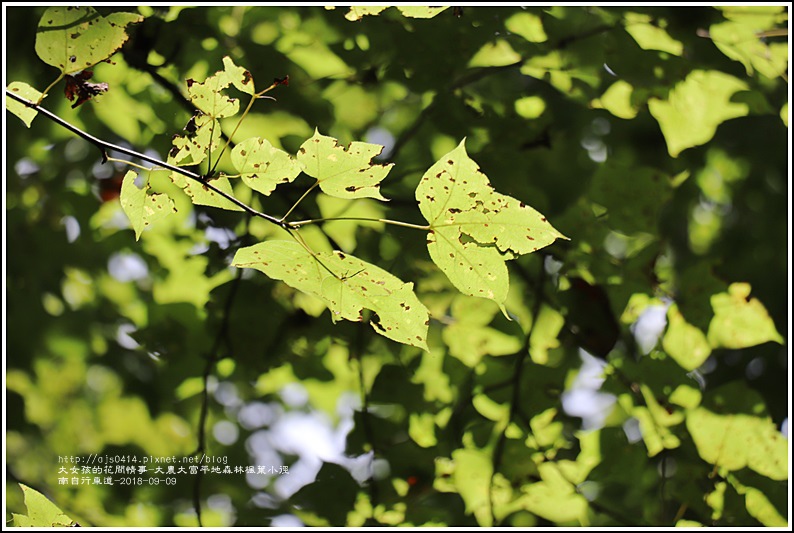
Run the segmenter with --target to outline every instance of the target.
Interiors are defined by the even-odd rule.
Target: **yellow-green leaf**
[[[714,317],[709,325],[708,334],[708,340],[712,347],[736,349],[749,347],[769,342],[783,343],[783,338],[777,331],[771,318],[762,303],[755,298],[749,298],[751,287],[746,283],[732,283],[728,289],[727,293],[714,294],[711,298],[711,304],[714,311]]]
[[[174,184],[183,189],[186,194],[190,197],[193,204],[214,207],[227,210],[238,211],[243,211],[243,209],[226,198],[215,192],[206,185],[177,173],[172,171],[170,177]],[[233,192],[228,178],[220,177],[209,182],[212,186],[233,197]]]
[[[652,98],[648,103],[650,112],[658,121],[667,144],[670,155],[675,157],[685,149],[704,144],[711,140],[720,124],[729,119],[748,115],[748,104],[730,102],[733,94],[748,88],[746,83],[730,75],[717,71],[695,70],[689,74],[685,80],[679,83],[671,90],[667,100]]]
[[[285,152],[274,147],[265,139],[255,137],[246,140],[235,146],[231,155],[232,162],[241,175],[243,182],[253,189],[265,195],[269,195],[279,184],[293,181],[301,172],[301,165]]]
[[[787,479],[788,473],[788,447],[786,438],[781,434],[771,419],[744,414],[717,414],[703,407],[698,407],[688,413],[686,421],[687,428],[693,439],[701,458],[707,462],[733,471],[748,467],[762,475],[777,480]]]
[[[149,194],[150,187],[148,183],[139,188],[136,184],[137,173],[128,170],[123,179],[120,194],[120,201],[123,210],[128,217],[138,240],[146,227],[155,222],[176,211],[173,201],[165,194]]]
[[[338,145],[337,139],[321,135],[316,129],[314,136],[305,142],[299,150],[297,158],[306,174],[317,179],[322,191],[329,195],[341,198],[374,198],[380,200],[387,200],[379,192],[380,183],[390,171],[393,164],[374,164],[373,159],[381,153],[384,146],[361,142],[354,142],[346,149]]]
[[[20,118],[25,124],[29,128],[38,111],[14,100],[6,95],[6,109]],[[7,86],[7,90],[33,103],[37,103],[43,94],[26,83],[20,82],[12,82]]]
[[[60,69],[66,75],[84,70],[112,56],[128,39],[126,28],[129,24],[142,22],[143,16],[131,13],[114,13],[106,17],[101,16],[94,8],[88,7],[61,6],[48,8],[42,16],[37,29],[35,48],[39,57],[46,63]]]
[[[427,239],[428,250],[432,259],[447,276],[456,288],[465,294],[494,300],[502,309],[509,289],[509,282],[505,261],[547,246],[559,238],[568,239],[549,224],[542,214],[514,198],[495,192],[488,179],[468,156],[462,141],[457,148],[445,155],[425,173],[416,190],[416,198],[423,216],[431,224]]]
[[[27,509],[28,515],[13,514],[14,522],[14,527],[39,527],[37,528],[68,527],[72,526],[76,523],[60,509],[43,495],[37,491],[27,486],[20,483],[19,485],[23,492],[25,505]]]
[[[320,298],[330,309],[333,320],[363,321],[363,309],[368,309],[377,314],[370,321],[374,330],[380,334],[395,341],[425,349],[429,319],[427,310],[414,294],[412,283],[405,283],[386,271],[352,256],[337,251],[312,253],[298,243],[289,241],[268,241],[238,250],[232,266],[257,269],[274,279],[282,280],[291,287]]]
[[[668,310],[667,316],[668,320],[668,326],[662,342],[664,350],[669,355],[683,368],[688,371],[694,370],[702,365],[711,353],[711,348],[705,334],[697,327],[689,324],[678,309],[677,305],[673,304]]]

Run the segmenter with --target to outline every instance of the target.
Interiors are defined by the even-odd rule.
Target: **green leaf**
[[[355,21],[361,20],[364,16],[371,15],[377,15],[386,9],[391,6],[352,6],[349,10],[345,16],[346,20]]]
[[[541,365],[546,365],[549,361],[549,350],[556,348],[560,345],[558,336],[565,322],[564,318],[558,311],[544,303],[541,307],[540,311],[534,319],[534,323],[532,327],[530,341],[530,355],[534,363]]]
[[[665,352],[669,355],[683,368],[688,371],[694,370],[702,365],[711,353],[711,348],[704,333],[698,328],[688,323],[679,310],[676,304],[672,304],[667,312],[668,326],[662,341]]]
[[[445,155],[425,173],[416,190],[416,196],[422,214],[430,224],[430,231],[427,237],[428,250],[432,259],[447,276],[456,288],[465,294],[494,300],[502,309],[509,289],[509,281],[505,261],[535,251],[552,243],[558,238],[568,239],[551,226],[539,212],[511,197],[495,192],[486,177],[468,156],[462,141],[457,148]]]
[[[14,100],[6,95],[6,109],[14,114],[22,120],[29,129],[32,121],[38,113],[38,111]],[[22,82],[12,82],[7,86],[7,90],[12,92],[21,97],[31,102],[35,103],[39,101],[43,94],[34,88],[27,84]]]
[[[215,119],[227,117],[235,115],[239,110],[239,100],[227,96],[221,92],[228,87],[232,81],[225,70],[217,72],[212,76],[199,83],[191,79],[187,79],[187,92],[190,100],[194,106],[211,117]],[[239,79],[237,83],[242,83]]]
[[[176,211],[173,201],[165,194],[149,194],[150,188],[148,183],[139,188],[135,183],[137,175],[134,171],[128,171],[123,178],[120,194],[120,201],[123,210],[128,217],[135,232],[137,241],[139,239],[146,226],[163,218],[169,214]]]
[[[185,128],[187,134],[175,136],[172,142],[173,146],[168,155],[167,162],[179,166],[192,166],[197,165],[205,160],[211,151],[214,152],[219,145],[221,138],[221,127],[219,122],[207,115],[201,114],[191,119]]]
[[[779,431],[771,419],[743,414],[717,414],[703,407],[699,407],[687,413],[686,426],[693,439],[701,458],[708,463],[733,471],[748,467],[762,475],[777,480],[783,480],[788,478],[788,449],[787,440]]]
[[[625,29],[643,49],[663,51],[673,55],[680,56],[683,51],[683,45],[681,42],[671,38],[667,32],[660,26],[658,21],[654,21],[650,15],[634,13],[626,13],[625,18]]]
[[[588,506],[586,499],[576,492],[575,488],[565,477],[556,463],[543,463],[537,466],[543,481],[522,486],[521,507],[537,515],[554,522],[570,522],[584,519]]]
[[[381,153],[383,146],[361,142],[354,142],[346,149],[340,146],[335,138],[323,136],[315,129],[315,134],[300,147],[297,158],[306,174],[317,179],[322,191],[329,195],[339,198],[373,198],[386,201],[379,191],[380,183],[390,171],[393,164],[373,164],[372,159]]]
[[[171,180],[179,187],[190,197],[193,204],[214,207],[227,210],[238,211],[243,211],[243,209],[226,198],[218,194],[205,185],[173,171],[170,176]],[[229,180],[223,176],[209,181],[213,186],[233,197],[233,192]]]
[[[265,195],[269,195],[279,184],[293,181],[301,172],[301,165],[285,152],[274,147],[265,139],[255,137],[246,140],[235,146],[231,154],[231,159],[236,169],[240,172],[243,182],[253,189]]]
[[[508,41],[501,39],[496,39],[495,41],[486,43],[472,58],[467,66],[472,67],[483,67],[504,66],[516,63],[522,59],[520,55],[512,48]]]
[[[46,10],[41,19],[37,31],[35,48],[39,57],[46,63],[60,69],[64,75],[82,71],[112,56],[129,39],[125,29],[130,24],[144,21],[141,15],[129,13],[114,13],[104,18],[92,7],[51,7]]]
[[[480,526],[485,527],[491,527],[492,523],[490,495],[491,475],[493,469],[491,458],[483,451],[471,449],[458,449],[452,452],[452,457],[454,464],[453,482],[454,486],[466,505],[466,512],[474,514]]]
[[[717,47],[727,56],[742,63],[751,76],[755,70],[770,79],[785,75],[788,62],[788,44],[784,42],[776,42],[763,38],[760,33],[769,30],[781,30],[780,25],[786,25],[788,14],[784,6],[755,6],[731,6],[717,7],[728,21],[712,25],[709,29],[709,36]]]
[[[594,108],[601,109],[605,109],[611,113],[616,117],[629,120],[635,118],[638,112],[637,108],[631,102],[631,97],[634,89],[632,85],[623,80],[618,80],[609,87],[602,95],[599,99],[594,100],[591,104]]]
[[[748,283],[734,283],[729,286],[727,293],[714,294],[711,298],[711,304],[714,310],[714,317],[711,321],[708,331],[708,340],[712,347],[719,348],[741,349],[769,342],[776,342],[780,344],[784,342],[782,336],[778,333],[772,320],[762,303],[755,298],[749,299],[751,288]]]
[[[508,18],[505,22],[505,26],[507,30],[514,34],[519,35],[530,42],[537,43],[541,43],[547,41],[547,36],[543,28],[542,21],[539,16],[525,12],[519,12]]]
[[[730,75],[717,71],[695,70],[673,88],[665,101],[653,98],[648,103],[650,112],[658,122],[666,141],[670,155],[675,158],[685,149],[704,144],[711,140],[720,124],[729,119],[748,115],[748,106],[744,104],[730,102],[734,93],[749,89],[746,83]]]
[[[75,521],[70,518],[59,508],[43,495],[35,490],[27,486],[20,483],[19,485],[23,492],[28,515],[13,514],[14,522],[14,527],[69,527],[74,525]]]
[[[396,6],[399,11],[406,17],[411,18],[432,18],[448,8],[449,7],[437,7],[415,6]]]
[[[395,6],[404,17],[413,18],[432,18],[444,10],[448,9],[448,7],[403,6]],[[377,15],[386,9],[392,6],[352,6],[344,17],[348,20],[353,21],[357,21],[368,15]]]
[[[273,279],[283,280],[289,286],[322,299],[331,311],[333,320],[363,321],[363,309],[369,309],[378,315],[371,320],[372,328],[380,334],[395,341],[427,350],[426,342],[429,319],[427,310],[412,291],[413,284],[403,282],[388,272],[354,257],[338,251],[313,254],[296,242],[286,241],[268,241],[238,250],[233,261],[232,266],[258,269]]]
[[[256,93],[254,81],[250,72],[246,69],[235,64],[229,56],[223,57],[224,71],[231,84],[240,91],[253,96]]]

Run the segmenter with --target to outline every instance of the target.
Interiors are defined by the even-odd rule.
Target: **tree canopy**
[[[326,7],[320,6],[128,7],[26,7],[5,5],[6,109],[5,251],[6,521],[16,525],[157,526],[786,526],[788,517],[790,303],[788,15],[787,6]]]

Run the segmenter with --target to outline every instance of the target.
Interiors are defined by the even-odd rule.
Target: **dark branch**
[[[6,88],[6,95],[16,101],[43,114],[47,118],[89,142],[98,148],[102,154],[103,163],[107,161],[107,151],[114,151],[134,157],[184,176],[200,183],[205,187],[236,205],[249,214],[264,219],[289,231],[288,224],[274,217],[258,211],[216,187],[199,175],[184,168],[175,166],[127,148],[115,145],[97,138],[79,129],[48,110],[13,93]]]

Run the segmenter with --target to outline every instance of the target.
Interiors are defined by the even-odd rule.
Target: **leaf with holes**
[[[505,261],[547,246],[559,238],[568,239],[550,225],[542,214],[514,198],[495,192],[488,179],[468,156],[463,141],[458,147],[444,156],[425,173],[416,190],[416,195],[421,212],[430,225],[427,243],[431,258],[447,276],[456,288],[465,294],[494,300],[503,310],[509,287],[508,274]]]
[[[218,121],[206,115],[200,114],[190,119],[184,129],[186,134],[175,136],[172,142],[173,146],[169,152],[167,162],[179,166],[189,166],[198,165],[206,159],[210,151],[215,151],[219,145],[221,137],[221,129]]]
[[[72,7],[62,6],[48,8],[41,19],[37,31],[35,47],[38,56],[46,63],[60,69],[63,74],[70,74],[84,70],[112,56],[129,39],[125,29],[130,24],[141,22],[144,18],[138,14],[118,12],[104,17],[91,7]]]
[[[250,138],[235,146],[231,155],[232,162],[241,175],[243,182],[253,189],[265,195],[269,195],[279,184],[293,181],[301,172],[301,165],[285,152],[274,147],[266,139]]]
[[[379,191],[380,183],[390,171],[393,164],[373,164],[372,159],[381,153],[383,146],[361,142],[354,142],[346,149],[339,145],[337,139],[321,135],[316,129],[315,134],[300,147],[297,158],[306,174],[317,179],[322,191],[329,195],[340,198],[373,198],[386,201]]]
[[[227,210],[238,211],[243,211],[243,209],[226,198],[220,195],[205,185],[175,172],[172,172],[170,176],[171,181],[182,189],[190,197],[193,204],[214,207]],[[224,177],[220,177],[209,182],[216,188],[233,197],[233,192],[229,180]]]
[[[232,263],[233,266],[258,269],[273,279],[281,280],[293,288],[321,299],[330,309],[333,320],[362,321],[364,308],[375,312],[370,322],[376,332],[395,341],[427,350],[428,311],[413,292],[413,284],[404,282],[383,269],[338,251],[313,254],[297,242],[276,240],[264,242],[238,250]]]
[[[250,72],[246,69],[235,64],[229,56],[223,57],[224,70],[231,84],[236,88],[242,92],[251,95],[255,94],[255,88],[254,81]]]
[[[224,71],[218,71],[212,76],[199,83],[191,79],[187,79],[187,92],[190,100],[194,106],[213,118],[221,118],[233,116],[239,111],[239,100],[225,95],[222,91],[230,85],[231,81],[229,75]]]
[[[144,229],[152,223],[176,211],[173,201],[165,194],[149,194],[150,187],[147,183],[140,187],[136,183],[137,173],[128,170],[123,179],[120,194],[120,201],[123,210],[128,217],[135,232],[138,241]]]

